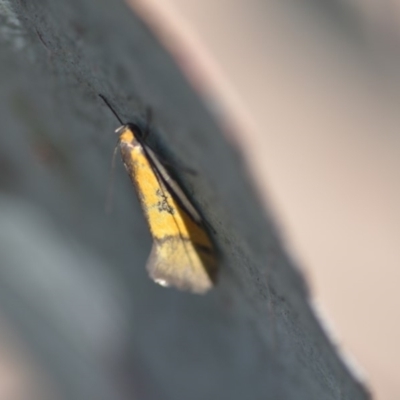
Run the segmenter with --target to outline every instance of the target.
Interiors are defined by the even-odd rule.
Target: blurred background
[[[400,0],[269,0],[126,0],[162,41],[224,127],[227,137],[243,156],[260,198],[274,209],[284,242],[310,284],[315,312],[355,374],[369,386],[377,400],[400,399],[400,345],[400,295],[397,287],[400,275],[400,110]],[[130,183],[120,184],[114,215],[104,217],[104,178],[109,172],[113,137],[98,138],[99,131],[111,131],[116,126],[96,101],[95,90],[112,87],[114,93],[128,81],[137,91],[129,101],[140,109],[143,102],[162,104],[162,79],[153,86],[144,80],[154,76],[154,53],[135,64],[119,40],[129,22],[112,21],[114,27],[122,27],[113,38],[111,28],[104,38],[100,33],[109,3],[99,2],[99,14],[81,19],[94,25],[68,24],[79,8],[66,3],[49,11],[59,19],[46,19],[28,2],[15,2],[34,23],[23,25],[13,13],[10,1],[0,0],[0,17],[6,16],[9,26],[0,27],[1,35],[48,73],[51,80],[59,69],[61,78],[47,83],[45,73],[23,77],[18,61],[7,59],[1,93],[2,130],[13,135],[2,135],[1,184],[8,189],[22,176],[20,198],[28,192],[45,211],[43,215],[12,197],[1,196],[2,253],[13,248],[10,268],[1,268],[0,301],[4,310],[10,310],[27,325],[8,324],[7,315],[0,314],[0,400],[63,398],[46,371],[41,371],[28,346],[29,338],[36,338],[36,346],[54,363],[54,375],[66,375],[65,388],[79,382],[80,394],[66,392],[65,398],[108,398],[104,388],[111,385],[97,365],[111,366],[112,372],[134,367],[116,363],[130,357],[149,362],[140,350],[146,347],[154,356],[144,373],[136,369],[127,379],[138,392],[150,390],[150,398],[163,398],[148,375],[162,371],[164,388],[171,382],[169,357],[196,358],[193,348],[207,333],[195,329],[196,322],[208,327],[212,317],[217,331],[210,333],[228,361],[242,351],[246,360],[248,348],[236,349],[244,333],[246,347],[254,342],[236,304],[227,306],[225,287],[212,300],[182,299],[181,294],[154,288],[143,268],[151,242],[137,203],[133,208]],[[228,307],[244,331],[227,344],[217,325]],[[150,49],[153,40],[138,30],[129,43],[149,40],[138,49]],[[34,158],[26,139],[33,131],[39,144]],[[102,44],[89,48],[94,54],[76,53],[84,41]],[[101,49],[108,55],[115,51],[119,62],[104,61]],[[95,257],[81,250],[80,241],[89,249],[101,248]],[[45,213],[62,222],[62,236]],[[178,144],[187,127],[184,120],[176,132]],[[181,325],[180,315],[193,316],[194,324]],[[91,71],[87,60],[108,68]],[[14,166],[6,156],[19,153],[20,158]],[[189,365],[196,372],[196,363],[181,363],[183,374]],[[72,207],[52,208],[52,200]],[[134,326],[126,326],[126,315],[133,316]],[[134,247],[137,268],[132,268],[131,255]],[[64,9],[75,8],[64,22]],[[71,142],[86,150],[80,153],[70,146]],[[225,307],[209,315],[216,303]],[[75,218],[84,203],[86,214]],[[182,348],[179,356],[167,352]],[[37,47],[30,53],[32,36]],[[210,369],[208,379],[219,376]],[[31,99],[23,98],[29,87]],[[31,26],[43,29],[32,34]],[[60,334],[60,343],[51,341]],[[218,371],[217,361],[210,365]],[[148,334],[160,330],[162,335]]]
[[[400,90],[400,2],[396,0],[328,0],[324,1],[302,0],[259,1],[253,0],[167,0],[137,1],[130,2],[160,35],[193,82],[209,100],[210,108],[220,115],[230,129],[231,139],[239,145],[262,197],[273,202],[287,245],[307,276],[317,307],[324,316],[325,325],[357,373],[363,376],[377,399],[390,400],[400,399],[400,309],[400,296],[398,286],[400,279]]]

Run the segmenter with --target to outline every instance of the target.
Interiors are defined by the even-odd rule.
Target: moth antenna
[[[106,98],[102,94],[98,94],[99,96],[104,102],[107,106],[109,108],[120,123],[122,125],[124,125],[123,121],[121,119],[117,113]]]

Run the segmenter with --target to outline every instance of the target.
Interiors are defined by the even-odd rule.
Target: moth
[[[200,294],[207,292],[214,286],[218,267],[218,258],[216,249],[211,237],[206,223],[197,209],[179,185],[173,178],[165,165],[153,150],[145,143],[144,133],[138,125],[131,123],[124,124],[104,96],[100,96],[122,125],[116,130],[118,137],[118,145],[123,163],[138,196],[153,239],[153,245],[146,267],[151,278],[157,283],[163,286],[173,286],[179,289]]]

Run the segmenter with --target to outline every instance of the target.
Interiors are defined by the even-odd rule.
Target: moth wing
[[[157,172],[165,184],[169,187],[171,191],[191,217],[198,223],[202,223],[202,219],[198,212],[181,188],[179,184],[173,179],[167,170],[150,147],[146,145],[144,145],[145,150]]]
[[[181,290],[184,290],[199,294],[204,293],[211,289],[214,285],[217,267],[217,259],[214,249],[208,239],[204,240],[204,236],[207,236],[202,227],[203,221],[199,213],[178,184],[172,177],[153,151],[153,150],[144,144],[144,149],[156,172],[161,181],[161,188],[164,184],[166,190],[173,195],[188,216],[195,224],[189,238],[178,235],[173,232],[162,239],[154,239],[152,250],[147,263],[147,269],[151,278],[157,283],[163,286],[173,286]]]
[[[154,241],[151,253],[148,260],[146,267],[151,278],[157,283],[163,286],[173,286],[179,289],[200,294],[205,293],[213,287],[213,277],[204,261],[192,242],[183,240],[178,237],[169,237],[161,241]]]

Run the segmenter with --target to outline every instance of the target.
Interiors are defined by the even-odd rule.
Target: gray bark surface
[[[37,361],[55,383],[59,398],[84,399],[305,399],[368,399],[368,393],[352,376],[339,358],[310,309],[306,284],[283,247],[272,218],[258,201],[239,155],[225,140],[216,122],[165,51],[141,21],[120,1],[101,0],[13,1],[0,0],[0,164],[0,308],[26,343]],[[196,296],[157,286],[146,276],[145,265],[151,246],[151,239],[134,192],[120,162],[116,163],[113,190],[113,211],[107,214],[104,209],[116,136],[112,134],[119,124],[98,96],[99,92],[108,98],[124,120],[144,124],[147,106],[153,110],[151,139],[167,159],[195,170],[195,175],[175,168],[182,183],[216,232],[215,237],[223,256],[218,286],[206,296]]]

